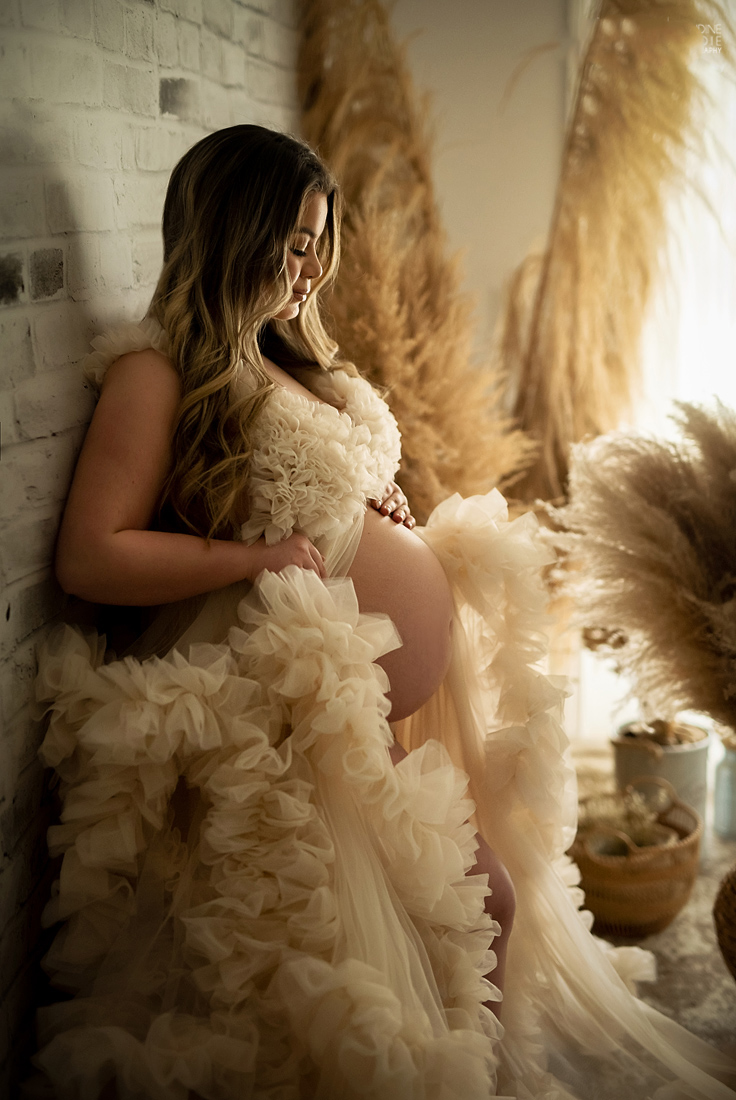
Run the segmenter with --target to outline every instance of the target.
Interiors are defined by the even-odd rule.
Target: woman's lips
[[[307,294],[305,293],[300,293],[295,291],[293,294],[293,301],[300,303],[306,302]]]

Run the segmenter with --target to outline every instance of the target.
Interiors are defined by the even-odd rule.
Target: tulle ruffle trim
[[[480,1099],[493,1091],[494,1040],[501,1031],[483,1002],[498,996],[483,976],[495,963],[489,944],[500,929],[483,911],[487,883],[482,876],[466,877],[476,849],[464,777],[435,742],[391,768],[384,675],[374,660],[397,643],[393,627],[386,618],[360,615],[350,581],[323,582],[293,566],[279,575],[263,574],[254,596],[243,601],[228,646],[198,645],[185,657],[103,663],[99,644],[66,627],[48,643],[39,680],[39,698],[52,712],[42,754],[62,777],[63,821],[49,834],[52,851],[65,854],[58,889],[48,908],[47,921],[66,920],[46,962],[58,983],[79,996],[46,1014],[51,1040],[38,1059],[63,1095],[96,1095],[105,1078],[115,1076],[121,1096],[185,1097],[188,1089],[213,1100],[240,1095],[296,1097],[307,1080],[315,1096]],[[178,927],[181,945],[170,947],[168,967],[189,968],[195,985],[190,1011],[155,1011],[167,981],[141,947],[135,998],[109,961],[135,938],[156,858],[160,863],[160,925]],[[403,914],[397,927],[403,940],[388,951],[393,978],[343,919],[351,891],[358,888],[367,906],[384,896],[386,914]],[[170,806],[181,775],[205,808],[194,853],[172,827]],[[338,856],[353,835],[350,859]]]
[[[578,869],[565,854],[575,835],[577,805],[575,773],[565,758],[569,743],[560,722],[565,695],[564,681],[545,675],[540,665],[547,652],[548,598],[540,574],[554,558],[539,536],[536,518],[529,513],[509,522],[506,501],[496,490],[484,496],[463,499],[456,494],[437,507],[420,535],[436,553],[455,592],[459,631],[468,642],[472,660],[464,662],[462,691],[471,699],[472,728],[480,717],[479,766],[472,772],[479,824],[511,872],[517,895],[517,916],[510,948],[507,975],[509,993],[504,1005],[505,1036],[501,1051],[501,1079],[507,1089],[552,1098],[568,1097],[568,1091],[546,1071],[550,1021],[569,1029],[581,1046],[604,1051],[616,1043],[611,1034],[603,1034],[597,1016],[582,1011],[566,989],[563,973],[554,961],[563,944],[554,942],[551,931],[559,920],[565,925],[564,946],[575,940],[583,955],[599,955],[598,974],[610,967],[611,995],[619,999],[625,991],[616,978],[616,972],[632,991],[635,981],[653,977],[653,959],[649,952],[633,949],[613,949],[588,935],[593,916],[585,910]],[[579,977],[579,965],[573,960],[570,974]]]
[[[555,557],[539,538],[537,519],[529,512],[509,522],[507,503],[497,489],[486,495],[463,499],[456,493],[433,510],[426,527],[417,531],[438,557],[453,588],[465,633],[472,638],[473,667],[467,671],[484,694],[484,791],[501,814],[522,808],[527,818],[525,830],[534,829],[536,842],[550,862],[561,858],[574,839],[577,810],[574,770],[563,760],[569,741],[560,723],[566,691],[563,679],[547,676],[539,666],[547,651],[548,597],[540,573]]]
[[[477,802],[479,826],[511,873],[517,896],[516,917],[508,953],[503,1014],[505,1033],[499,1052],[498,1082],[500,1090],[537,1100],[569,1100],[571,1093],[557,1075],[572,1083],[575,1094],[644,1096],[733,1097],[733,1092],[709,1073],[733,1074],[733,1063],[631,995],[636,981],[653,979],[655,967],[652,953],[636,948],[614,948],[590,935],[591,915],[580,908],[584,901],[577,868],[565,854],[574,836],[576,809],[575,776],[565,757],[569,742],[560,724],[565,685],[542,671],[539,663],[546,653],[547,597],[540,573],[552,556],[539,537],[536,519],[529,513],[509,523],[504,498],[496,491],[482,497],[448,499],[434,511],[421,535],[436,553],[454,589],[459,627],[455,648],[466,646],[460,666],[463,681],[453,687],[468,717],[463,744],[480,748],[480,766],[471,768],[471,791]]]
[[[92,340],[91,345],[94,350],[83,359],[82,364],[82,373],[97,389],[101,387],[106,371],[115,360],[127,353],[152,348],[164,354],[168,354],[168,339],[165,332],[157,321],[151,317],[146,317],[138,323],[123,322]]]
[[[365,380],[336,370],[314,384],[332,403],[317,402],[282,387],[271,392],[252,434],[253,451],[248,476],[249,520],[241,527],[241,538],[248,543],[264,533],[267,543],[275,543],[298,529],[313,540],[330,539],[351,525],[364,508],[367,498],[381,495],[388,481],[394,477],[400,461],[400,438],[396,422],[385,404]]]

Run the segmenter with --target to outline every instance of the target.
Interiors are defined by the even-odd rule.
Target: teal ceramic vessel
[[[716,769],[714,799],[714,831],[720,836],[727,839],[736,839],[736,749],[726,749],[724,757],[718,764]]]

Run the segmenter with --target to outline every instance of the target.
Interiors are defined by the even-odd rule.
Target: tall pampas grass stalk
[[[433,193],[426,106],[417,103],[403,52],[392,39],[387,12],[378,0],[303,0],[298,82],[303,107],[302,131],[338,175],[346,198],[341,270],[328,304],[340,348],[371,381],[384,388],[403,435],[403,464],[398,477],[420,522],[437,503],[455,490],[466,495],[507,486],[530,459],[533,447],[502,410],[503,376],[497,371],[473,365],[471,302],[460,290],[461,276],[457,261],[449,256]]]
[[[567,132],[554,211],[545,252],[530,256],[511,277],[497,339],[497,358],[515,381],[514,412],[520,426],[540,442],[540,452],[515,490],[525,500],[558,498],[565,492],[570,444],[618,426],[636,392],[640,374],[640,343],[643,320],[666,240],[666,202],[673,188],[684,183],[685,152],[698,143],[697,109],[704,92],[692,65],[703,39],[697,24],[722,24],[725,53],[734,34],[723,6],[709,0],[601,0],[580,69],[576,96]]]
[[[699,711],[734,729],[736,722],[736,412],[720,404],[712,411],[682,403],[676,417],[682,436],[674,442],[616,432],[575,450],[570,475],[569,505],[552,513],[566,533],[555,536],[569,558],[564,584],[575,600],[577,617],[601,652],[614,654],[619,668],[632,679],[635,694],[653,713],[666,718],[685,708]]]

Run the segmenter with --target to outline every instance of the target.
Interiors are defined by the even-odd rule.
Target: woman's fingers
[[[369,498],[367,502],[384,516],[390,516],[398,524],[402,524],[410,529],[416,526],[416,522],[409,509],[407,498],[396,483],[389,483],[386,487],[382,498]]]
[[[265,540],[262,535],[262,556],[264,560],[263,567],[273,572],[279,572],[286,567],[292,564],[304,569],[315,572],[323,579],[327,576],[323,556],[310,540],[300,532],[294,532],[289,536],[270,546],[266,545]]]
[[[324,560],[322,556],[316,548],[312,546],[311,549],[311,554],[315,570],[322,580],[326,577],[326,573],[324,564]]]
[[[390,492],[384,497],[379,510],[385,515],[393,514],[398,508],[405,508],[408,513],[407,503],[407,499],[401,490],[396,486],[392,486]]]
[[[409,511],[408,506],[404,505],[393,512],[391,518],[397,523],[401,523],[411,529],[416,525],[416,521]]]

